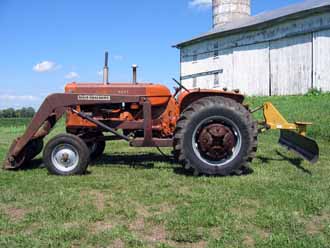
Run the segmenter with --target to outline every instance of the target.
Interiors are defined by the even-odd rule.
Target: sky
[[[18,108],[25,106],[30,106],[37,108],[49,93],[64,92],[64,87],[67,82],[98,82],[102,81],[101,71],[103,67],[105,50],[110,52],[110,82],[131,82],[131,64],[138,64],[138,81],[160,83],[173,87],[172,77],[179,78],[179,51],[171,46],[178,43],[210,30],[212,25],[211,0],[168,0],[164,1],[156,0],[123,1],[113,0],[56,0],[51,1],[39,0],[0,0],[0,109],[11,107]],[[252,0],[252,15],[302,1],[303,0]]]

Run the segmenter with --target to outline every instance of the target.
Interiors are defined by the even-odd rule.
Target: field
[[[0,247],[156,247],[160,248],[179,247],[195,248],[212,247],[330,247],[330,99],[330,95],[313,96],[262,98],[252,98],[248,99],[252,106],[257,106],[264,101],[271,100],[290,121],[302,120],[315,122],[308,134],[319,142],[321,155],[319,163],[311,165],[277,145],[278,132],[270,132],[260,135],[260,143],[257,157],[251,166],[253,172],[244,176],[218,177],[195,177],[184,172],[179,166],[158,153],[156,149],[131,149],[123,142],[108,142],[105,155],[89,167],[89,173],[81,177],[58,177],[49,175],[42,165],[40,157],[32,162],[29,169],[16,172],[0,171]],[[0,160],[4,159],[5,154],[12,139],[23,132],[28,120],[0,120]],[[56,127],[52,135],[64,131],[63,120]],[[164,149],[165,153],[170,155],[170,149]]]

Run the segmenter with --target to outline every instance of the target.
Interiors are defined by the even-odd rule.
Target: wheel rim
[[[53,165],[59,170],[63,172],[67,172],[71,171],[77,167],[79,162],[79,155],[77,149],[73,146],[69,144],[62,144],[57,146],[56,146],[52,153],[51,157]]]
[[[234,160],[238,154],[241,148],[242,144],[241,132],[235,123],[231,120],[225,117],[219,116],[214,116],[206,119],[199,123],[195,129],[193,133],[192,140],[193,148],[194,152],[199,159],[210,166],[219,167],[223,166]]]

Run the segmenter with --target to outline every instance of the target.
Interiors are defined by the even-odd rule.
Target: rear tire
[[[77,175],[81,175],[85,173],[87,169],[90,159],[89,155],[90,153],[88,148],[84,141],[77,136],[70,134],[60,134],[51,139],[47,144],[44,150],[43,157],[45,166],[51,174],[63,176]]]
[[[185,109],[177,123],[176,130],[174,136],[174,153],[175,159],[187,169],[193,169],[195,175],[203,174],[208,175],[218,175],[225,176],[236,173],[241,175],[241,171],[246,171],[249,162],[253,161],[257,148],[257,137],[258,133],[257,126],[250,113],[243,105],[231,99],[217,96],[218,97],[209,97],[203,98],[195,102]]]

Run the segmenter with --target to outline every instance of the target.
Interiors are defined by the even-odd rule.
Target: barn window
[[[218,87],[219,85],[219,72],[215,73],[214,74],[214,87]]]
[[[219,52],[220,51],[216,50],[214,52],[214,59],[218,59],[219,57]]]
[[[198,58],[197,53],[197,51],[194,51],[193,58],[193,63],[197,63]]]
[[[219,57],[219,43],[217,42],[215,42],[214,45],[213,49],[214,47],[214,59],[218,59]]]
[[[193,88],[197,88],[197,77],[193,77]]]

